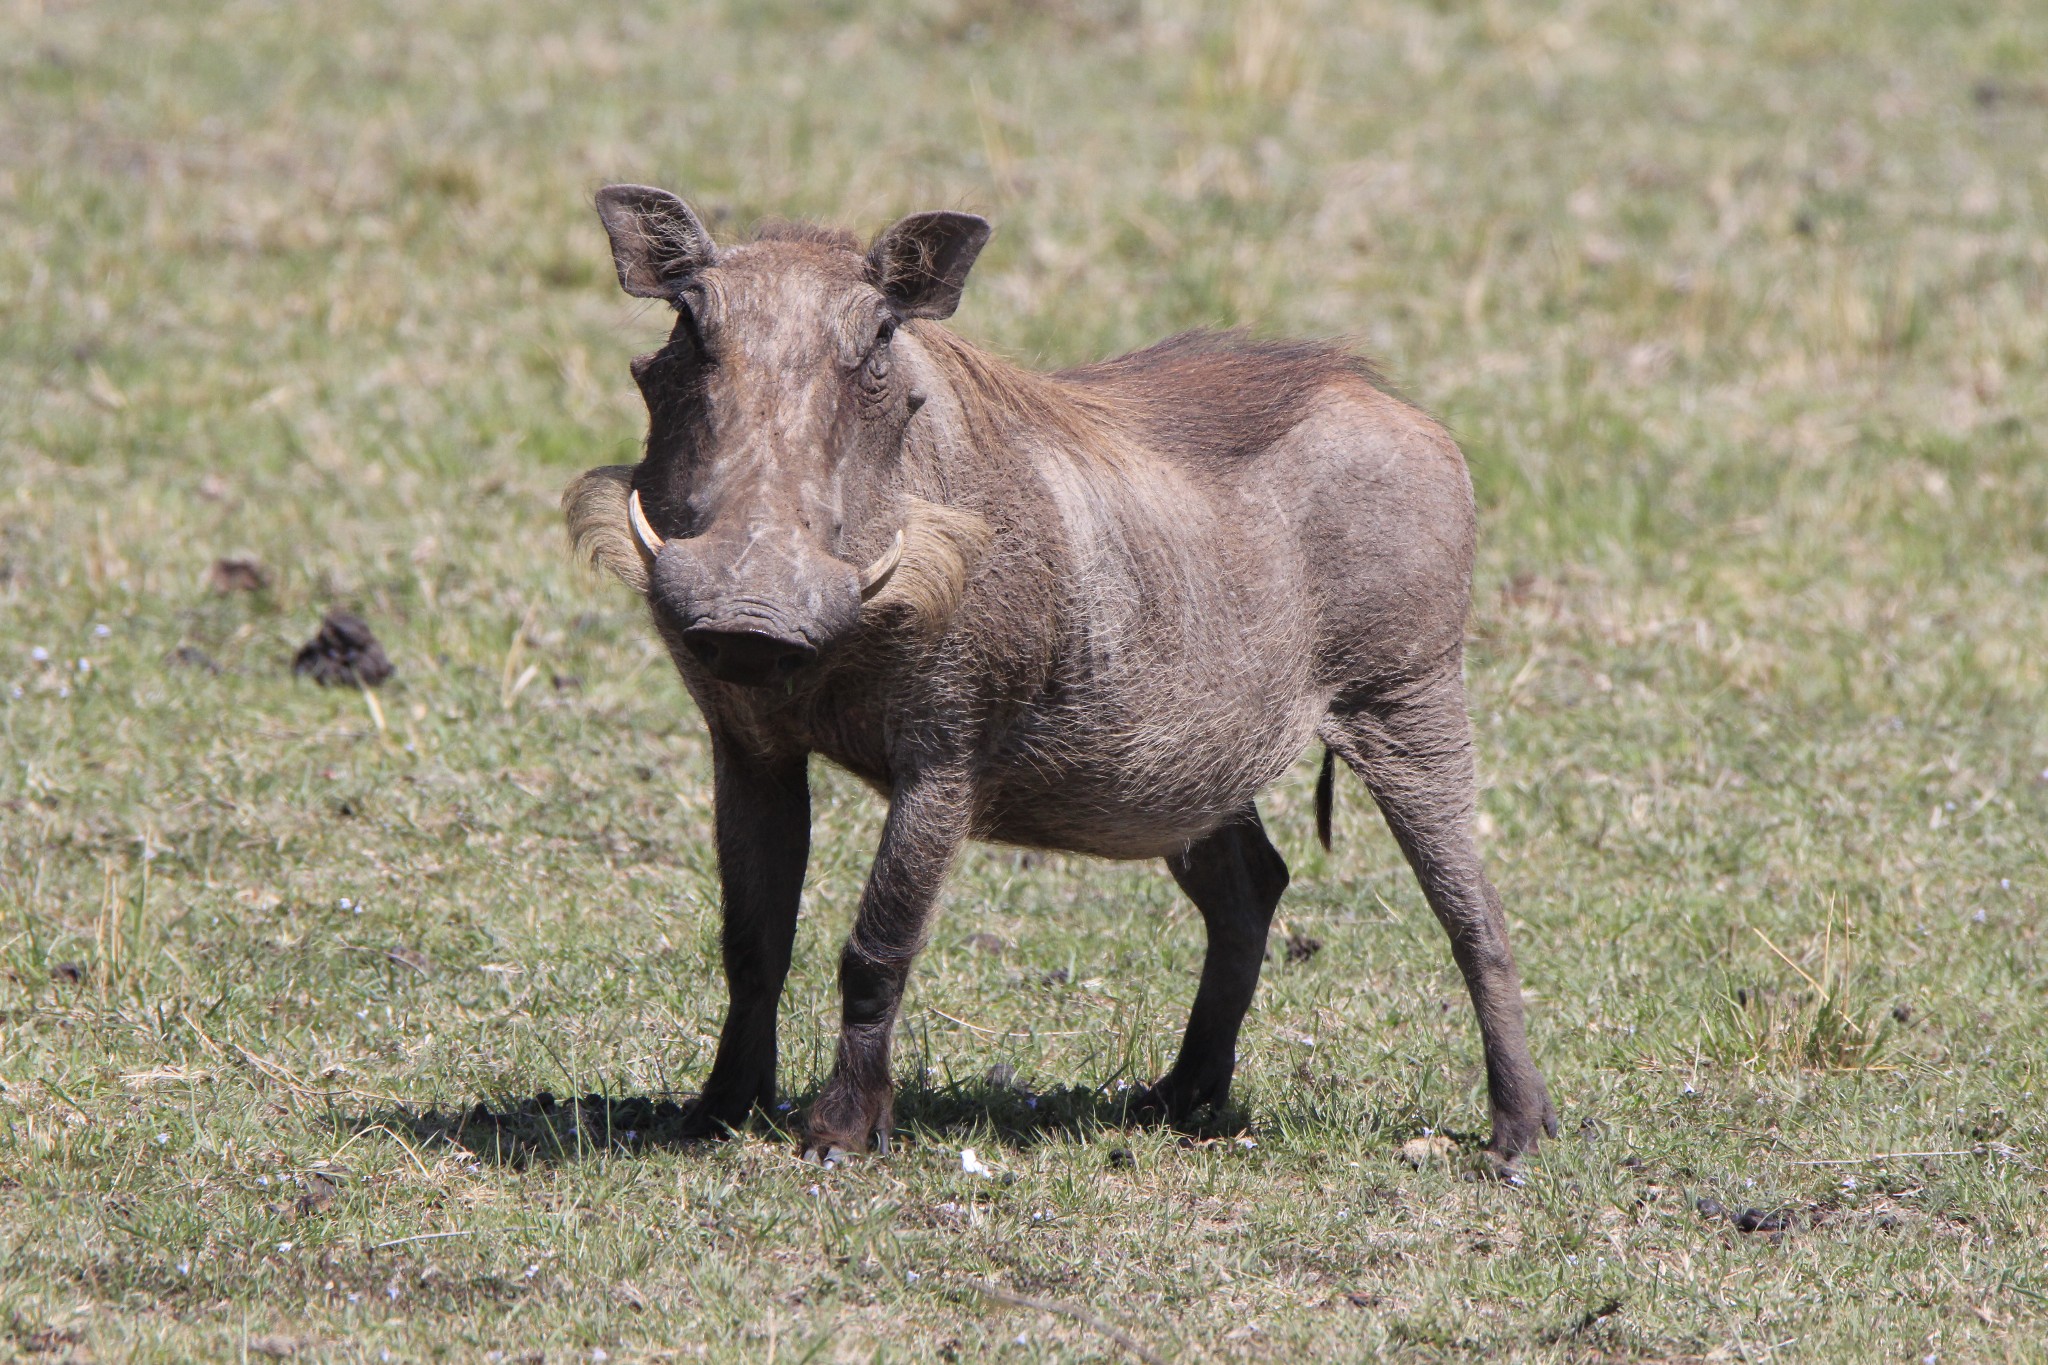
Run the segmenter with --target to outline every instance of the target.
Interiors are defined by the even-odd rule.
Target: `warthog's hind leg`
[[[1168,869],[1202,914],[1207,934],[1207,948],[1199,985],[1178,1058],[1168,1072],[1136,1097],[1134,1108],[1162,1114],[1171,1121],[1183,1121],[1205,1105],[1219,1110],[1227,1103],[1234,1071],[1236,1042],[1260,976],[1271,918],[1289,879],[1286,864],[1266,835],[1256,809],[1248,806],[1239,816],[1167,860]]]
[[[779,1001],[789,966],[808,849],[810,812],[805,759],[801,756],[774,762],[760,760],[714,734],[715,816],[723,906],[722,946],[730,1005],[712,1069],[700,1096],[685,1111],[685,1132],[710,1138],[745,1123],[756,1106],[772,1110],[776,1085],[776,1024]]]
[[[1330,748],[1365,780],[1447,934],[1476,1009],[1483,1040],[1493,1127],[1489,1150],[1503,1161],[1535,1149],[1542,1137],[1557,1133],[1557,1117],[1526,1041],[1520,979],[1508,942],[1506,922],[1498,894],[1484,875],[1471,827],[1476,805],[1476,781],[1465,689],[1456,666],[1439,677],[1394,696],[1339,700],[1320,732]]]

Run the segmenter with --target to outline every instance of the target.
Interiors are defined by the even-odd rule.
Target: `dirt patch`
[[[323,686],[346,685],[379,686],[394,672],[392,664],[366,623],[350,612],[338,608],[329,611],[316,635],[299,650],[293,661],[293,673],[310,677]]]
[[[254,558],[243,556],[226,556],[216,560],[208,572],[208,586],[212,592],[222,595],[265,590],[270,586],[270,575],[266,568]]]
[[[181,645],[166,654],[165,662],[168,667],[192,668],[218,677],[223,671],[219,663],[204,651],[192,645]]]
[[[1451,1138],[1438,1134],[1415,1137],[1402,1144],[1396,1154],[1399,1160],[1410,1167],[1418,1169],[1437,1164],[1447,1164],[1457,1155],[1457,1145]]]

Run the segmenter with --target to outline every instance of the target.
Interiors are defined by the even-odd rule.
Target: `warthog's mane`
[[[1349,379],[1385,392],[1385,382],[1369,361],[1337,344],[1317,342],[1259,340],[1240,330],[1186,332],[1123,356],[1051,373],[1031,371],[977,347],[936,324],[915,324],[913,331],[954,386],[974,444],[1008,441],[1027,431],[1038,446],[1050,440],[1076,458],[1124,465],[1142,449],[1190,466],[1230,461],[1266,448],[1304,417],[1316,394],[1334,381]]]
[[[746,240],[753,242],[781,242],[830,248],[860,255],[864,252],[858,238],[848,230],[803,220],[769,218],[755,223]]]

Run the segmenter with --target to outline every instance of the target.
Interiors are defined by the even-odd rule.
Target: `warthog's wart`
[[[669,343],[631,366],[651,414],[644,460],[584,474],[563,498],[577,546],[640,592],[711,732],[730,1009],[691,1127],[712,1135],[775,1102],[775,1016],[788,965],[809,840],[808,755],[824,754],[889,798],[882,841],[840,964],[845,1011],[833,1074],[803,1123],[806,1152],[825,1158],[886,1143],[891,1124],[890,1042],[904,984],[954,855],[970,837],[1166,863],[1207,924],[1208,952],[1179,1058],[1137,1101],[1175,1120],[1224,1101],[1286,871],[1253,802],[1316,739],[1365,779],[1450,937],[1483,1033],[1498,1155],[1530,1150],[1557,1121],[1525,1040],[1521,995],[1500,906],[1470,837],[1476,786],[1461,664],[1475,526],[1461,453],[1436,422],[1381,390],[1367,364],[1334,348],[1191,334],[1103,363],[1047,376],[1008,366],[944,329],[990,226],[972,215],[934,211],[901,220],[865,251],[846,233],[783,225],[719,248],[684,202],[658,189],[613,185],[597,197],[624,289],[676,307]],[[1331,771],[1327,755],[1317,805],[1326,841]]]

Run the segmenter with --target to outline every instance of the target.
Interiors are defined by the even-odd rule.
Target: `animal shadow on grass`
[[[715,1143],[690,1133],[686,1118],[688,1096],[591,1094],[564,1100],[542,1090],[529,1097],[500,1096],[455,1109],[388,1109],[343,1121],[350,1133],[387,1129],[422,1144],[459,1147],[492,1164],[520,1167]],[[1035,1092],[1019,1085],[1007,1068],[998,1066],[984,1078],[943,1084],[913,1083],[898,1095],[894,1119],[898,1146],[945,1140],[967,1133],[1017,1150],[1060,1137],[1086,1139],[1105,1132],[1164,1126],[1163,1120],[1133,1111],[1129,1100],[1137,1092],[1075,1086]],[[1175,1128],[1185,1139],[1206,1140],[1246,1132],[1247,1115],[1234,1107],[1203,1111]],[[755,1113],[750,1130],[793,1138],[793,1123],[815,1097],[815,1088],[787,1097],[772,1114]]]

